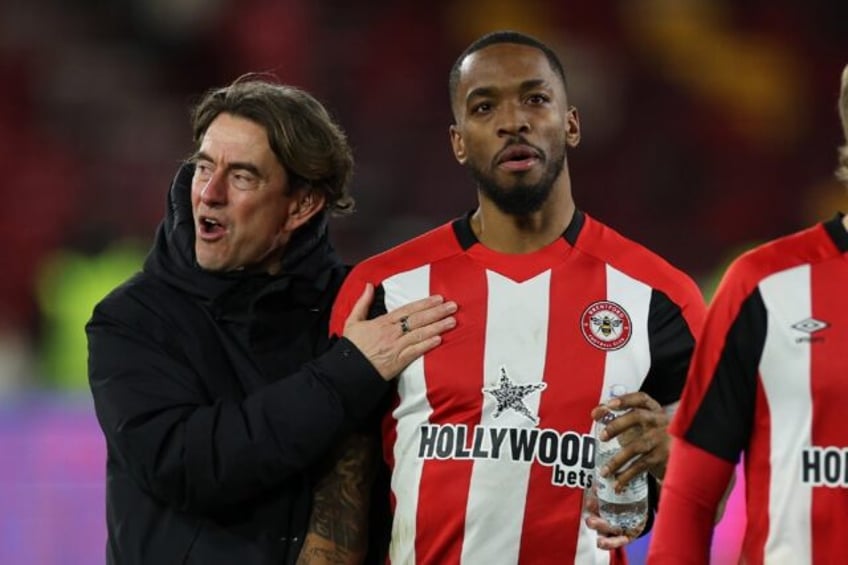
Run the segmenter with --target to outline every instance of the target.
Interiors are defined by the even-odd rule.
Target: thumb
[[[367,283],[361,295],[353,307],[346,321],[346,325],[355,322],[367,320],[368,310],[373,299],[374,293],[374,288],[371,283]]]

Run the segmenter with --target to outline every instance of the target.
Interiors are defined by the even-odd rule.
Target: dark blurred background
[[[454,59],[477,35],[507,27],[534,34],[560,52],[568,76],[570,101],[579,108],[584,138],[569,159],[576,201],[582,209],[656,251],[694,276],[708,297],[729,259],[751,244],[792,231],[848,208],[845,190],[832,179],[841,134],[836,112],[839,73],[848,60],[848,2],[844,0],[629,0],[607,1],[475,0],[426,2],[271,0],[0,0],[0,195],[0,231],[4,255],[0,288],[0,563],[97,563],[103,559],[103,449],[86,391],[84,325],[96,300],[139,267],[163,211],[167,186],[181,159],[190,153],[189,108],[205,90],[250,71],[272,72],[282,81],[305,88],[322,100],[346,129],[358,160],[353,187],[358,213],[332,222],[333,238],[344,259],[352,263],[459,215],[475,205],[475,190],[466,172],[454,162],[448,140],[447,74]]]

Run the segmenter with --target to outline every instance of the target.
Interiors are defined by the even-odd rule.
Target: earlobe
[[[466,151],[463,139],[456,125],[451,125],[449,131],[452,148],[456,159],[461,165],[464,165],[466,161]]]

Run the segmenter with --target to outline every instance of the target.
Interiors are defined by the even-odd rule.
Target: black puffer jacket
[[[329,245],[324,214],[299,230],[288,246],[282,275],[273,277],[263,274],[210,274],[197,268],[193,253],[194,231],[190,203],[191,165],[182,167],[169,192],[168,211],[142,271],[110,294],[96,308],[86,328],[89,342],[89,377],[97,414],[108,444],[107,481],[108,562],[118,564],[237,564],[293,563],[302,544],[309,516],[314,466],[335,442],[374,409],[388,388],[357,348],[343,338],[334,344],[328,339],[328,320],[332,302],[346,271]]]

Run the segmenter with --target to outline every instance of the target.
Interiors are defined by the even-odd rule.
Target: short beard
[[[517,217],[524,217],[540,210],[551,194],[555,182],[562,172],[564,167],[564,150],[557,155],[553,155],[554,159],[546,170],[542,178],[535,184],[527,184],[520,181],[511,187],[506,188],[498,184],[494,178],[472,163],[468,163],[469,172],[483,194],[497,206],[503,213]]]

